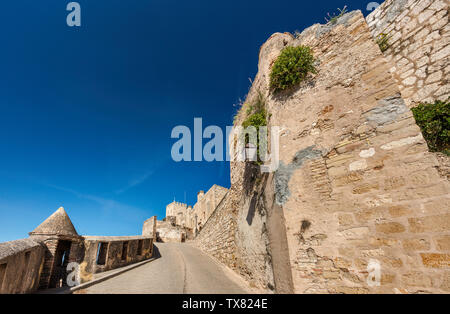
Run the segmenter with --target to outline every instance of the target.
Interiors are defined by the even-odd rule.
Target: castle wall
[[[265,178],[261,177],[259,167],[250,163],[236,162],[232,162],[230,166],[231,174],[231,196],[232,200],[231,204],[236,216],[236,249],[237,263],[236,271],[248,281],[253,286],[269,290],[273,290],[275,285],[273,275],[272,260],[270,250],[269,238],[267,224],[268,213],[264,198]]]
[[[289,34],[275,34],[261,47],[259,69],[248,97],[247,102],[260,91],[267,96],[267,107],[270,126],[280,126],[280,167],[274,175],[273,188],[260,195],[263,201],[256,199],[256,212],[276,213],[281,210],[287,239],[287,261],[277,261],[279,271],[289,266],[292,279],[292,288],[295,293],[388,293],[449,292],[450,253],[449,248],[450,217],[448,212],[450,186],[447,178],[441,177],[436,169],[438,163],[436,157],[430,153],[410,110],[401,96],[397,82],[391,73],[392,64],[381,53],[362,14],[356,10],[340,18],[335,25],[314,25],[295,38]],[[269,92],[269,73],[274,62],[284,46],[301,44],[311,46],[317,61],[318,73],[306,82],[289,91],[275,95]],[[270,263],[275,267],[272,241],[284,242],[273,238],[268,220],[266,224],[270,250],[265,254],[252,253],[255,264],[243,261],[253,274],[270,284],[266,268],[261,267],[263,260],[273,255]],[[245,165],[232,165],[232,172],[243,173],[242,180],[232,180],[232,189],[241,185],[241,195],[248,193],[244,184],[251,173],[245,174]],[[238,211],[237,217],[251,214],[252,206],[230,205]],[[374,270],[380,266],[380,278],[374,277]],[[274,267],[275,285],[280,275]],[[245,196],[244,204],[253,198],[252,194]],[[289,274],[283,272],[285,282],[289,282]],[[254,183],[250,189],[259,193]],[[253,230],[261,230],[260,225],[256,224]],[[238,124],[244,118],[238,117]]]
[[[88,281],[92,278],[92,274],[103,272],[135,263],[151,258],[153,254],[153,237],[147,236],[124,236],[120,237],[108,236],[103,237],[91,236],[85,236],[82,245],[82,250],[78,252],[78,262],[80,263],[81,277],[83,282]]]
[[[449,11],[449,1],[443,0],[388,0],[383,3],[366,18],[372,34],[375,38],[381,33],[387,34],[390,38],[388,42],[390,46],[384,53],[387,60],[391,61],[393,65],[390,70],[408,107],[416,105],[421,102],[433,102],[437,99],[446,100],[450,97],[450,83],[448,79],[450,68],[450,38]]]
[[[154,216],[144,221],[142,235],[145,236],[149,236],[156,241],[156,228],[157,218],[158,217]]]
[[[186,218],[187,218],[188,212],[188,208],[187,204],[182,203],[174,201],[166,206],[166,218],[171,216],[175,220],[175,224],[181,226],[186,227],[188,222]]]
[[[175,221],[168,221],[166,216],[166,221],[156,221],[156,242],[173,242],[177,243],[184,242],[187,236],[186,232],[184,228],[173,223]]]
[[[153,256],[153,238],[146,236],[116,237],[85,237],[72,241],[62,239],[55,236],[44,240],[44,236],[34,237],[33,238],[0,243],[0,293],[31,293],[37,290],[60,286],[60,279],[66,285],[66,270],[68,263],[75,262],[80,265],[80,278],[83,283],[92,279],[93,274],[121,267],[148,259]],[[63,265],[55,265],[62,258],[57,251],[61,241],[68,244],[70,249],[70,254]],[[124,243],[126,243],[126,253],[124,253]],[[98,250],[101,243],[104,249]],[[103,261],[101,256],[103,253]]]
[[[39,285],[39,277],[43,266],[45,249],[43,245],[30,239],[23,239],[4,243],[0,243],[0,294],[25,293],[31,293],[37,290]]]
[[[228,266],[234,269],[237,267],[235,238],[236,224],[235,215],[231,209],[231,199],[227,193],[223,198],[202,229],[195,239],[195,244],[205,252],[209,254]]]
[[[253,171],[241,163],[231,162],[231,189],[222,189],[215,195],[216,199],[222,199],[201,229],[194,242],[198,247],[235,271],[248,281],[250,285],[270,290],[274,290],[274,282],[271,258],[269,251],[269,241],[266,228],[266,214],[265,209],[258,209],[253,192],[252,184],[255,177],[248,177],[248,172]],[[212,202],[214,195],[210,190],[205,196],[210,193]],[[223,191],[228,192],[222,197]]]

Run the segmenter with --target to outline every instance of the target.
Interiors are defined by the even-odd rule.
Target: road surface
[[[83,290],[79,293],[96,294],[94,293],[109,294],[123,293],[126,294],[156,294],[160,293],[181,294],[185,293],[200,294],[206,294],[215,293],[219,294],[250,293],[241,278],[198,249],[188,244],[182,243],[155,243],[155,255],[157,259],[117,276]]]

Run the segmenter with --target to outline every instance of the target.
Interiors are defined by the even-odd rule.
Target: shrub
[[[266,118],[266,112],[267,111],[263,110],[262,111],[251,114],[243,123],[242,125],[245,129],[246,128],[250,126],[254,126],[258,131],[258,129],[260,126],[265,126],[267,125]]]
[[[423,135],[426,140],[431,151],[440,151],[450,156],[450,98],[445,102],[441,101],[437,101],[433,104],[423,103],[412,109],[414,117],[421,130]]]
[[[270,75],[270,87],[276,91],[284,90],[293,86],[303,81],[307,77],[308,73],[317,73],[313,62],[315,61],[310,48],[306,46],[300,46],[296,47],[287,47],[283,49],[280,55],[275,62]]]
[[[377,43],[381,51],[384,52],[390,47],[389,41],[390,37],[389,34],[384,33],[380,33],[377,37],[376,39],[376,43]]]

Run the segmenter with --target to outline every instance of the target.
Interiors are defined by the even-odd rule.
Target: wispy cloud
[[[141,176],[133,179],[129,181],[127,185],[115,191],[116,194],[121,194],[143,183],[154,173],[154,170],[151,170]]]
[[[101,197],[94,195],[82,193],[72,189],[59,186],[51,184],[41,183],[45,186],[61,191],[69,193],[81,199],[89,200],[98,204],[100,209],[106,214],[122,215],[126,213],[128,217],[128,215],[142,215],[146,213],[145,211],[139,208],[122,203],[115,200]]]
[[[156,171],[163,167],[168,166],[166,165],[173,161],[169,158],[166,159],[158,162],[157,164],[153,163],[152,165],[152,169],[145,172],[141,175],[134,176],[131,180],[129,180],[128,184],[121,188],[115,191],[116,194],[120,194],[124,193],[129,190],[142,184],[148,180]]]

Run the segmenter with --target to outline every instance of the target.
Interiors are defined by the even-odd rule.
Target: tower
[[[44,264],[40,279],[39,288],[43,289],[59,287],[66,284],[67,273],[66,269],[69,262],[76,261],[76,257],[81,240],[70,219],[63,207],[61,207],[29,234],[31,238],[44,244],[46,248],[44,260]]]

